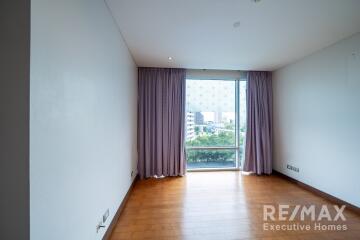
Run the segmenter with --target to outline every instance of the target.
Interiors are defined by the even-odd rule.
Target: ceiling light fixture
[[[171,61],[172,61],[172,57],[168,57],[168,60]]]
[[[238,28],[240,25],[240,21],[237,21],[233,23],[233,27],[236,28]]]

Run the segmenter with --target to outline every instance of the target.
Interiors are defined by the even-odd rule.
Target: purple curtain
[[[250,71],[248,74],[247,101],[247,131],[246,135],[245,158],[243,170],[247,172],[252,172],[258,174],[272,174],[272,85],[271,72]]]
[[[184,175],[186,167],[184,143],[185,123],[185,69],[155,68],[139,68],[138,73],[138,168],[138,172],[141,179],[155,176],[177,176]]]

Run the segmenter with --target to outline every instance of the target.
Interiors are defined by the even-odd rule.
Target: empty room
[[[247,240],[345,240],[360,239],[360,0],[0,0],[0,240],[7,240]]]

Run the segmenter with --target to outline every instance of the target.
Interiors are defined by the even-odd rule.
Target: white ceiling
[[[121,32],[138,66],[157,67],[177,67],[201,69],[263,70],[273,70],[292,62],[315,51],[352,35],[360,31],[360,0],[262,0],[257,3],[251,0],[106,0],[119,26]],[[232,25],[239,20],[241,25],[236,28]],[[170,55],[174,60],[167,60]]]

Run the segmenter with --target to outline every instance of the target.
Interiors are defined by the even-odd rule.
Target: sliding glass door
[[[186,145],[187,165],[188,169],[234,169],[239,168],[243,153],[243,146],[245,134],[246,94],[246,82],[237,80],[205,80],[187,79],[186,86]]]

